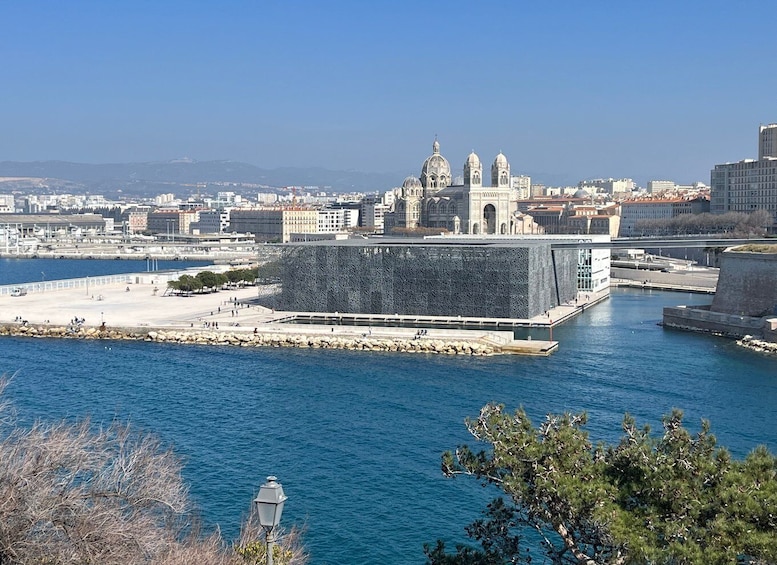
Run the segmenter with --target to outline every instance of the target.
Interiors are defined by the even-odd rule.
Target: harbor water
[[[182,270],[187,268],[207,265],[208,262],[197,261],[147,260],[111,260],[89,259],[65,259],[61,260],[0,258],[0,286],[5,285],[25,283],[38,283],[48,281],[75,278],[143,272],[151,270]]]
[[[128,421],[135,427],[155,433],[183,458],[185,476],[206,527],[219,526],[226,540],[232,539],[266,475],[276,475],[288,496],[282,525],[304,527],[304,540],[313,564],[424,563],[422,544],[436,540],[465,541],[464,528],[496,493],[467,478],[445,479],[440,472],[440,453],[470,440],[463,423],[489,401],[501,402],[511,409],[523,405],[537,424],[547,412],[588,411],[589,431],[594,441],[616,441],[625,411],[659,429],[661,416],[676,407],[684,410],[688,427],[698,431],[700,419],[708,418],[719,441],[740,458],[760,443],[777,452],[777,429],[773,416],[777,402],[777,358],[752,353],[723,338],[662,329],[659,325],[663,306],[710,303],[709,296],[618,289],[605,301],[553,331],[560,349],[548,358],[505,356],[476,358],[323,350],[178,346],[150,343],[3,338],[0,342],[0,373],[13,376],[6,393],[21,421],[91,418],[95,422]],[[92,276],[74,261],[72,276]],[[37,263],[30,272],[49,272],[53,267]]]

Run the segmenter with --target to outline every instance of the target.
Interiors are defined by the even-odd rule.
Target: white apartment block
[[[15,203],[13,195],[0,195],[0,213],[15,213]]]
[[[596,188],[598,192],[604,192],[610,194],[633,191],[636,185],[632,179],[628,178],[618,179],[609,178],[607,179],[592,179],[578,182],[578,187],[588,191],[591,188]]]
[[[674,191],[676,187],[676,183],[674,181],[666,180],[649,180],[647,186],[647,192],[653,194],[657,194]]]
[[[258,241],[276,241],[284,243],[290,242],[291,234],[307,233],[314,234],[318,231],[318,210],[295,206],[291,207],[264,208],[248,209],[243,208],[232,210],[230,218],[230,229],[239,233],[253,233]]]
[[[112,202],[105,199],[104,195],[86,195],[84,202],[84,207],[106,207],[111,206]]]
[[[242,196],[230,191],[222,191],[218,192],[215,199],[209,198],[205,200],[205,204],[210,208],[217,209],[221,209],[232,206],[238,206],[242,204]]]
[[[274,204],[278,202],[278,194],[274,193],[257,193],[257,199],[260,204],[269,205]]]
[[[154,203],[158,206],[163,206],[171,203],[175,200],[175,196],[172,192],[158,195],[154,199]]]
[[[517,199],[526,199],[530,198],[531,194],[531,177],[524,175],[517,176],[511,176],[511,184],[512,188],[516,191],[517,195]]]
[[[339,209],[326,209],[318,210],[318,233],[339,233],[344,232],[354,227],[358,226],[358,211],[350,209],[341,208]]]
[[[770,124],[768,125],[759,127],[759,160],[763,160],[769,158],[777,158],[777,124]]]
[[[777,223],[777,123],[759,127],[759,160],[747,159],[737,162],[716,165],[711,172],[710,194],[711,198],[711,213],[722,214],[728,212],[736,212],[751,213],[757,210],[765,210],[771,213],[773,218]]]

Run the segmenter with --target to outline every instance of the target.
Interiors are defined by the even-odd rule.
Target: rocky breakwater
[[[777,343],[761,340],[747,334],[746,336],[736,342],[738,345],[754,351],[771,354],[777,354]]]
[[[66,326],[7,324],[0,327],[0,336],[85,339],[136,340],[164,343],[253,347],[288,347],[355,350],[480,356],[501,353],[494,346],[474,341],[456,340],[384,338],[373,336],[322,336],[283,332],[267,333],[191,330],[170,330],[127,328],[78,327]]]
[[[496,352],[493,346],[469,341],[453,341],[430,339],[413,339],[343,336],[321,336],[292,333],[250,333],[187,331],[165,331],[153,330],[148,332],[145,341],[190,344],[213,345],[229,345],[245,347],[288,347],[354,350],[462,355],[492,355]]]
[[[52,338],[100,339],[131,340],[141,340],[146,338],[147,332],[116,328],[109,328],[86,326],[65,326],[42,324],[44,325],[35,325],[15,323],[11,324],[0,325],[0,336]]]

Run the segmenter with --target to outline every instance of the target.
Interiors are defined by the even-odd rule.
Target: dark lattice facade
[[[560,304],[574,299],[576,295],[577,250],[552,250],[548,244],[488,245],[403,245],[345,245],[329,244],[289,246],[284,251],[280,308],[291,311],[450,316],[470,316],[504,318],[530,318]]]

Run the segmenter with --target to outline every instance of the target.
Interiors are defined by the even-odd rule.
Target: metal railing
[[[62,290],[83,288],[87,295],[92,288],[97,288],[118,283],[125,284],[132,283],[136,274],[121,274],[119,275],[109,275],[90,277],[24,283],[9,285],[0,285],[0,296],[8,296],[14,293],[14,289],[21,289],[28,294],[37,294]]]

